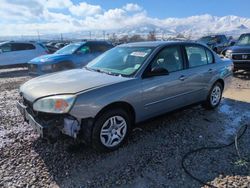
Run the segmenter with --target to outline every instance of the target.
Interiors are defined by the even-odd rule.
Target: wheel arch
[[[136,116],[135,110],[133,106],[127,102],[123,101],[116,101],[118,102],[114,102],[107,105],[100,110],[95,117],[96,120],[100,115],[101,115],[108,110],[118,108],[120,108],[124,110],[130,115],[132,121],[132,125],[135,122]]]
[[[224,90],[225,83],[223,79],[220,78],[218,79],[214,82],[214,84],[218,82],[222,85],[222,89]]]

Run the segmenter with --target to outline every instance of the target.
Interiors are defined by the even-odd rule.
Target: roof
[[[187,43],[191,44],[195,44],[197,42],[183,41],[148,41],[144,42],[139,42],[129,43],[118,45],[121,47],[134,47],[132,46],[137,47],[155,47],[175,44],[187,44]]]

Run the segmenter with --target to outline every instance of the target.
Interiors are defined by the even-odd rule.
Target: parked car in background
[[[250,70],[250,33],[246,33],[241,35],[235,45],[227,49],[226,53],[225,51],[225,56],[228,58],[232,59],[234,64],[234,72],[238,70]]]
[[[208,35],[210,36],[205,36],[199,39],[198,42],[205,44],[209,47],[214,51],[219,54],[220,53],[224,50],[223,49],[229,45],[229,41],[225,35]]]
[[[67,41],[56,42],[54,41],[55,42],[49,41],[51,42],[44,42],[44,44],[47,48],[48,49],[50,54],[51,54],[55,52],[65,46],[69,44],[71,42]]]
[[[45,44],[45,45],[49,52],[49,54],[51,54],[57,51],[59,49],[56,47],[51,45]]]
[[[33,42],[21,42],[9,41],[11,42],[6,42],[0,43],[0,66],[10,66],[22,65],[27,63],[32,59],[39,56],[44,55],[48,53],[48,51],[45,46],[41,43]]]
[[[20,89],[21,100],[18,104],[18,108],[25,118],[41,136],[58,138],[54,136],[61,132],[72,137],[81,139],[90,144],[97,150],[112,150],[116,149],[124,143],[131,129],[134,124],[170,111],[195,103],[201,102],[203,106],[209,109],[215,108],[219,105],[222,95],[223,90],[227,87],[229,79],[232,73],[232,61],[228,59],[221,59],[207,47],[203,45],[191,42],[141,42],[121,45],[109,50],[92,61],[82,69],[76,69],[35,78],[23,84]]]
[[[84,42],[80,42],[72,43],[64,47],[57,51],[53,54],[51,54],[43,56],[33,59],[28,63],[29,73],[38,75],[65,70],[76,68],[80,68],[82,67],[99,55],[113,47],[109,42],[103,41],[88,41]]]

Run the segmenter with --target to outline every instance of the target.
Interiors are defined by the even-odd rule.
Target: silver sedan
[[[42,137],[57,139],[61,133],[68,135],[76,139],[80,139],[93,146],[95,149],[104,151],[116,149],[124,143],[132,127],[139,122],[194,103],[201,103],[206,109],[214,109],[219,105],[223,91],[226,87],[232,73],[232,64],[231,60],[225,59],[221,59],[207,47],[197,43],[187,42],[143,42],[120,45],[106,52],[89,63],[86,67],[47,75],[35,78],[23,84],[20,89],[21,101],[18,102],[17,106],[24,117]]]

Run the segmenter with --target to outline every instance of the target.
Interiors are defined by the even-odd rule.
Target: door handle
[[[187,77],[183,75],[182,74],[179,78],[179,80],[184,81],[186,78],[187,80]]]

